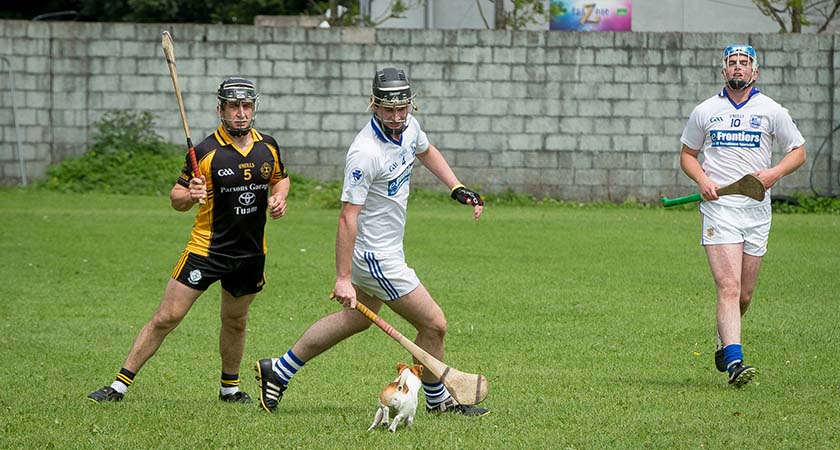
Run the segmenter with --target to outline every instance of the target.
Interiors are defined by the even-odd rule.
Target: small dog
[[[397,363],[397,378],[382,389],[379,396],[379,405],[373,422],[367,431],[371,431],[380,425],[388,427],[389,419],[393,414],[393,420],[389,428],[389,432],[395,432],[399,423],[405,418],[406,428],[413,424],[418,402],[418,394],[421,384],[421,378],[423,367],[419,365],[409,366],[404,363]]]

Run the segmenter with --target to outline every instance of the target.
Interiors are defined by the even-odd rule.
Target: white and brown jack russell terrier
[[[406,428],[413,424],[418,402],[418,395],[421,384],[420,378],[424,367],[420,365],[409,366],[404,363],[397,363],[397,378],[382,389],[379,396],[379,405],[373,422],[367,431],[371,431],[380,425],[384,427],[389,425],[389,418],[394,417],[388,430],[394,432],[401,421],[405,420]]]

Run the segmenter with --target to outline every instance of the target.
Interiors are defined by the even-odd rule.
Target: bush
[[[113,111],[105,114],[101,120],[95,124],[95,130],[92,134],[93,145],[90,150],[103,154],[119,153],[121,152],[149,154],[172,154],[174,146],[166,143],[155,131],[155,116],[149,112]]]
[[[817,197],[817,196],[801,194],[795,194],[789,198],[783,197],[776,201],[774,196],[773,209],[774,212],[787,213],[823,213],[840,215],[840,198],[823,196]]]
[[[185,153],[184,148],[165,142],[154,130],[154,116],[147,112],[114,111],[106,114],[95,125],[96,129],[92,135],[93,144],[87,152],[79,157],[69,158],[61,163],[48,169],[46,181],[38,183],[40,187],[63,192],[90,192],[94,191],[119,194],[167,195],[177,178],[179,170],[183,164]]]

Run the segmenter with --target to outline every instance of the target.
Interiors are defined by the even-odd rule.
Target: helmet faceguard
[[[251,81],[243,78],[234,77],[223,80],[219,86],[217,93],[219,119],[227,132],[232,136],[243,136],[249,132],[253,125],[257,111],[259,96],[256,90],[255,84]],[[223,111],[227,102],[252,102],[253,108],[250,119],[247,125],[243,127],[236,127],[234,123],[230,120],[225,118]]]
[[[729,46],[724,50],[721,62],[721,72],[727,86],[731,89],[738,91],[748,88],[756,81],[758,74],[758,67],[757,56],[755,50],[752,46],[743,44],[735,44]],[[727,77],[727,69],[729,66],[729,58],[734,55],[746,55],[750,60],[750,71],[749,78],[743,78]]]
[[[373,81],[370,102],[370,106],[374,106],[374,116],[380,127],[394,135],[401,135],[407,126],[407,117],[416,107],[414,103],[415,95],[411,92],[409,81],[404,70],[392,67],[388,67],[376,71]],[[385,119],[381,116],[380,108],[395,109],[407,108],[406,114],[401,117],[396,116]]]

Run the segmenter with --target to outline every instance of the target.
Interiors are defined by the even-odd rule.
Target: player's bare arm
[[[286,215],[286,201],[290,188],[290,179],[287,177],[271,186],[272,195],[268,198],[269,209],[269,213],[272,219],[277,219]]]
[[[805,163],[806,159],[806,151],[804,146],[799,146],[789,152],[774,166],[768,169],[758,171],[756,174],[762,181],[766,189],[768,189],[775,185],[780,179],[795,171]]]
[[[441,153],[434,145],[430,144],[426,152],[418,153],[417,157],[424,165],[428,169],[451,190],[462,185]],[[470,203],[474,208],[474,219],[478,221],[483,211],[483,203],[480,199],[477,194],[474,195],[479,201]]]
[[[207,195],[206,185],[204,176],[203,175],[198,178],[191,178],[189,188],[176,183],[170,192],[170,199],[172,207],[179,211],[189,211],[195,203],[201,199],[205,199]]]
[[[703,199],[710,201],[718,199],[717,189],[720,187],[708,177],[703,170],[698,159],[700,151],[689,147],[683,144],[680,159],[680,165],[685,174],[697,183],[700,192]]]
[[[352,262],[353,250],[357,233],[357,219],[363,205],[356,205],[348,202],[344,202],[340,213],[336,241],[336,280],[334,289],[335,299],[345,307],[354,308],[356,305],[356,294],[351,282]]]

